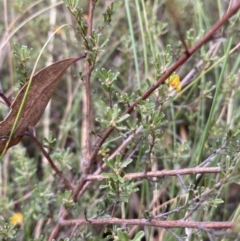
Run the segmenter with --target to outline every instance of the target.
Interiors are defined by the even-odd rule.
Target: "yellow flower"
[[[55,26],[56,35],[57,34],[61,34],[62,32],[62,28],[58,27],[60,26]]]
[[[23,214],[21,213],[14,213],[11,218],[10,221],[10,222],[13,226],[17,225],[21,225],[23,222]]]
[[[178,75],[174,74],[172,75],[165,81],[170,87],[171,88],[176,89],[174,90],[179,91],[183,88],[182,87],[180,80],[180,77]]]

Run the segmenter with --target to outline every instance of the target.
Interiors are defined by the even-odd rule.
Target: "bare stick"
[[[91,120],[92,122],[91,113],[92,108],[91,105],[91,95],[90,88],[91,74],[93,69],[89,61],[87,61],[86,64],[86,69],[85,90],[85,105],[83,109],[85,110],[86,115],[84,119],[85,133],[84,137],[85,135],[86,141],[85,139],[86,148],[85,159],[83,163],[82,168],[83,173],[88,173],[91,167],[90,157],[91,155],[91,136],[90,132],[91,126]],[[92,37],[93,21],[93,14],[95,6],[95,4],[94,0],[90,0],[89,2],[88,21],[88,30],[87,34],[90,39]],[[91,59],[91,53],[87,53],[87,59]]]
[[[130,225],[149,226],[153,227],[170,228],[194,228],[202,230],[209,229],[229,229],[233,229],[235,225],[235,223],[231,221],[229,222],[201,222],[187,221],[177,220],[173,221],[159,220],[161,221],[155,220],[151,220],[151,221],[144,219],[123,219],[113,218],[110,218],[106,219],[90,219],[91,223],[91,225],[104,225],[108,224],[123,225]],[[61,220],[59,223],[60,225],[65,226],[89,224],[89,220],[86,220],[85,218],[83,219]]]
[[[208,167],[204,168],[194,167],[192,168],[188,168],[176,170],[166,170],[146,172],[135,173],[131,173],[125,174],[124,179],[130,179],[128,180],[135,179],[151,178],[156,177],[161,178],[169,176],[176,176],[178,177],[180,175],[198,174],[215,173],[220,173],[221,169],[222,168],[216,167]],[[92,174],[88,174],[90,175],[87,175],[85,180],[88,181],[99,181],[107,179],[101,175]]]
[[[0,96],[4,101],[6,105],[10,108],[11,104],[11,103],[5,95],[0,91]]]

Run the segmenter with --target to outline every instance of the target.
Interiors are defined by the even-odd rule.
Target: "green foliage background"
[[[193,46],[228,9],[228,5],[223,1],[181,1],[141,0],[103,1],[99,0],[94,13],[93,26],[95,33],[93,55],[98,53],[91,80],[92,120],[92,149],[95,140],[111,125],[116,124],[116,129],[105,142],[96,161],[95,170],[105,162],[108,167],[104,170],[106,181],[94,181],[78,202],[74,203],[69,199],[70,191],[65,188],[29,137],[24,137],[22,143],[10,149],[0,162],[1,177],[0,182],[0,235],[5,240],[45,240],[53,228],[62,204],[70,212],[72,218],[84,217],[84,208],[87,207],[87,216],[110,217],[114,205],[114,216],[121,218],[145,218],[151,220],[152,216],[174,210],[170,215],[166,215],[167,220],[180,220],[192,210],[196,209],[190,220],[199,221],[237,221],[239,217],[239,176],[237,170],[239,163],[239,65],[240,61],[238,50],[232,51],[239,43],[239,13],[224,26],[209,43],[205,45],[177,70],[184,86],[183,90],[170,97],[169,88],[165,83],[145,101],[140,100],[140,104],[132,114],[121,119],[119,116],[147,90],[185,51],[179,36],[183,36],[188,47]],[[0,88],[11,101],[16,95],[23,82],[27,80],[41,49],[51,34],[56,31],[54,36],[44,51],[37,66],[38,71],[53,62],[69,57],[82,55],[85,51],[78,23],[63,2],[17,0],[7,4],[6,1],[0,1],[1,16],[0,20],[1,44],[5,43],[0,52]],[[82,112],[84,95],[84,62],[79,62],[72,66],[63,77],[43,117],[36,127],[37,137],[47,146],[52,159],[68,179],[75,185],[82,172],[81,165],[84,154],[84,130],[82,124],[83,116]],[[192,240],[209,238],[231,240],[239,238],[237,233],[217,232],[206,232],[194,229],[190,235],[187,229],[174,229],[174,234],[164,229],[144,228],[144,236],[129,228],[124,229],[114,226],[92,229],[90,225],[81,227],[71,236],[72,229],[64,228],[60,238],[72,238],[69,240],[108,240],[117,240],[116,236],[121,236],[123,240],[176,240],[176,236],[182,238],[187,236]],[[166,169],[174,170],[197,166],[210,158],[206,166],[221,167],[223,172],[216,174],[204,174],[201,179],[196,175],[187,175],[180,178],[172,177],[125,181],[123,177],[125,173],[145,172],[146,164],[148,172]],[[142,130],[113,161],[107,159],[139,126],[143,126]],[[24,223],[15,227],[10,226],[10,218],[14,212],[21,212],[24,216]],[[79,1],[78,6],[84,18],[88,18],[88,1]],[[208,189],[212,191],[199,206],[196,198],[196,192],[205,193]],[[104,23],[104,14],[114,1],[110,24]],[[9,111],[4,104],[0,104],[0,115],[3,121]],[[27,48],[27,59],[18,58]],[[50,21],[52,14],[56,14],[55,24]],[[178,211],[178,207],[185,206]]]

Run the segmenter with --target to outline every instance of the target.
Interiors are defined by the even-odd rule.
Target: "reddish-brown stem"
[[[58,223],[63,226],[76,225],[84,225],[88,224],[93,225],[105,225],[109,224],[122,225],[129,225],[148,226],[154,227],[169,228],[194,228],[202,230],[209,229],[233,229],[236,223],[232,222],[201,222],[187,221],[179,220],[173,221],[159,220],[133,219],[126,219],[110,218],[108,219],[90,219],[91,223],[85,219],[69,220],[62,220]]]
[[[47,240],[50,241],[51,241],[56,238],[62,227],[58,222],[54,227],[49,236]],[[68,213],[65,209],[61,211],[60,210],[59,217],[63,220],[67,217]]]
[[[174,170],[166,170],[156,171],[137,173],[131,173],[125,174],[124,179],[129,179],[127,180],[136,179],[151,178],[156,177],[161,178],[169,176],[186,175],[193,174],[197,174],[216,173],[220,173],[221,169],[222,168],[216,167],[212,167],[200,168],[197,167],[193,168],[189,168]],[[107,179],[104,176],[100,175],[92,174],[94,175],[88,174],[90,175],[87,175],[85,180],[88,181],[99,181]]]
[[[82,171],[87,174],[90,168],[91,162],[90,164],[91,148],[91,133],[90,135],[91,123],[92,120],[91,115],[91,102],[90,83],[91,79],[92,67],[90,61],[86,61],[86,69],[85,90],[85,96],[86,104],[85,108],[84,108],[86,112],[85,121],[85,139],[86,137],[85,144],[86,144],[85,149],[86,147],[85,159],[83,165],[82,164],[83,169]],[[87,36],[88,38],[92,38],[93,20],[93,14],[95,6],[94,0],[90,0],[89,2],[88,21],[88,27]],[[91,53],[87,53],[87,59],[91,59]],[[90,48],[89,51],[91,51]]]
[[[5,95],[1,92],[0,91],[0,96],[4,101],[6,105],[10,108],[11,104],[11,103]]]
[[[14,80],[13,74],[13,70],[12,72],[13,68],[12,56],[11,52],[12,53],[10,42],[8,40],[7,47],[8,59],[9,73],[9,77],[11,85],[12,86],[14,86],[14,83],[13,78]],[[10,28],[8,21],[9,23],[8,18],[8,5],[7,7],[8,1],[4,0],[3,2],[4,14],[4,23],[6,31],[6,36],[10,35],[9,34]]]
[[[59,178],[63,180],[63,182],[67,189],[72,190],[73,190],[73,187],[68,180],[64,177],[62,173],[54,163],[53,161],[46,151],[43,147],[42,145],[35,136],[30,133],[29,134],[29,135],[36,145],[40,150],[48,161],[50,165],[55,172],[59,177]]]

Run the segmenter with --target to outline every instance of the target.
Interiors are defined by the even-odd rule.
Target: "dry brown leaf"
[[[23,137],[24,136],[19,136],[17,137],[12,137],[10,141],[9,141],[7,137],[5,139],[4,137],[0,139],[0,155],[2,155],[2,153],[4,150],[8,142],[8,145],[6,149],[7,150],[12,146],[13,146],[19,143]]]
[[[12,146],[17,144],[22,138],[26,130],[30,126],[35,126],[45,109],[47,104],[51,97],[56,87],[59,82],[61,77],[70,65],[83,57],[79,57],[77,58],[70,58],[66,59],[56,62],[49,66],[41,70],[33,76],[31,85],[28,94],[15,130],[13,136],[9,142],[8,148]],[[7,141],[15,120],[24,96],[28,83],[26,83],[22,88],[11,105],[10,107],[10,111],[6,118],[0,123],[0,154],[2,153],[6,145]]]

